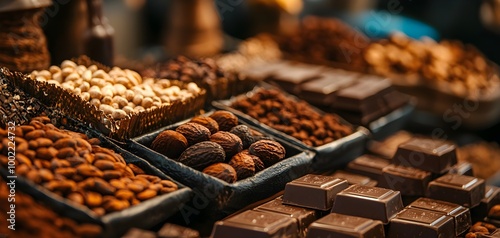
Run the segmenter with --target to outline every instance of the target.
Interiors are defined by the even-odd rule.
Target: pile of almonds
[[[252,117],[257,119],[262,123],[298,139],[308,146],[319,146],[333,141],[353,133],[353,128],[349,125],[343,124],[338,116],[334,114],[326,114],[322,115],[311,107],[310,105],[303,101],[296,101],[286,96],[278,90],[270,89],[260,89],[251,96],[239,98],[230,106]]]
[[[420,79],[424,79],[423,84],[440,86],[444,84],[441,88],[447,88],[453,93],[460,96],[464,96],[468,95],[477,96],[489,90],[493,87],[497,87],[500,82],[496,68],[490,64],[482,53],[474,47],[470,45],[464,45],[460,42],[456,41],[444,40],[440,42],[436,42],[431,39],[415,40],[408,37],[401,33],[397,33],[386,39],[371,43],[364,51],[364,58],[373,72],[381,75],[390,77],[396,75],[406,75],[411,77],[416,76]]]
[[[468,233],[465,236],[465,238],[473,238],[490,237],[494,237],[492,236],[488,236],[498,228],[494,225],[489,223],[478,221],[470,228]]]
[[[99,146],[100,142],[97,138],[88,139],[86,135],[80,133],[57,129],[50,121],[49,117],[36,117],[27,125],[15,127],[15,138],[9,137],[8,129],[0,129],[0,164],[7,168],[8,160],[8,146],[12,138],[15,143],[16,174],[22,176],[60,196],[79,204],[86,206],[100,216],[108,213],[122,210],[159,195],[169,193],[177,190],[177,185],[171,181],[165,180],[153,175],[146,175],[143,170],[133,164],[127,164],[122,156],[109,149]]]
[[[168,157],[195,169],[230,183],[253,176],[256,173],[284,159],[286,153],[285,149],[280,143],[266,138],[260,133],[244,125],[238,125],[238,118],[230,112],[221,110],[215,112],[209,116],[200,116],[192,118],[190,122],[181,125],[174,130],[166,130],[157,135],[150,147],[154,150]]]
[[[159,108],[163,105],[168,105],[174,101],[183,100],[197,96],[202,90],[194,83],[189,83],[182,89],[178,86],[172,84],[170,80],[165,79],[155,80],[151,78],[147,78],[143,79],[137,72],[131,70],[114,67],[108,73],[94,65],[87,67],[83,65],[78,65],[72,61],[67,60],[62,62],[60,66],[51,66],[49,70],[33,71],[31,77],[39,81],[44,81],[48,83],[57,85],[78,95],[83,99],[117,120],[122,119],[133,113],[143,112],[149,109]]]
[[[51,238],[64,238],[68,237],[83,238],[88,238],[99,237],[103,229],[99,225],[87,223],[78,223],[71,219],[59,216],[58,214],[41,204],[37,203],[33,198],[19,191],[16,191],[15,200],[16,230],[11,230],[7,228],[7,224],[0,226],[0,234],[4,234],[8,237],[28,237]],[[0,198],[2,202],[0,206],[0,218],[3,222],[10,218],[8,213],[10,209],[8,201],[10,193],[6,183],[0,176]]]

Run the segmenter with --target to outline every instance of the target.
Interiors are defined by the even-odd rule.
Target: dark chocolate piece
[[[438,174],[446,173],[451,167],[457,163],[455,145],[441,140],[436,140],[425,138],[414,138],[404,143],[399,145],[398,149],[393,159],[393,164],[416,168]]]
[[[484,198],[481,201],[479,205],[471,209],[471,212],[474,220],[481,220],[488,215],[488,213],[493,206],[499,204],[500,204],[500,188],[495,186],[486,185],[485,194]]]
[[[199,238],[200,236],[199,232],[195,230],[189,228],[174,224],[170,223],[167,223],[162,226],[162,228],[157,232],[158,238],[176,238],[180,237],[185,238]]]
[[[397,214],[395,218],[391,220],[388,230],[388,237],[395,238],[403,237],[406,238],[420,238],[425,237],[454,238],[456,237],[455,232],[453,218],[442,213],[433,211],[414,208],[406,208]]]
[[[331,213],[316,221],[309,226],[309,230],[306,238],[331,237],[360,237],[381,238],[385,237],[383,224],[379,221],[365,218],[346,215],[335,213]]]
[[[341,89],[353,84],[356,77],[359,75],[355,73],[345,72],[336,72],[338,71],[330,72],[321,74],[320,78],[314,79],[302,84],[300,87],[300,95],[302,98],[310,103],[322,106],[328,106],[332,105],[335,101],[336,92]]]
[[[457,204],[442,201],[428,198],[419,198],[407,207],[416,208],[438,212],[440,212],[446,215],[453,217],[456,234],[458,236],[468,230],[472,224],[470,211],[466,208]]]
[[[374,180],[378,181],[380,178],[382,173],[382,169],[390,164],[390,161],[386,159],[378,157],[379,156],[365,154],[357,158],[349,163],[346,168],[346,171],[357,174],[369,177]]]
[[[388,80],[384,79],[383,80],[378,77],[368,76],[364,76],[358,80],[358,83],[346,88],[342,89],[337,92],[336,103],[331,107],[338,109],[357,112],[361,112],[363,114],[369,114],[373,112],[378,112],[382,115],[388,110],[384,109],[387,107],[382,96],[389,91],[394,90]]]
[[[269,212],[281,214],[286,215],[293,218],[297,221],[297,225],[300,233],[300,237],[305,237],[308,226],[313,222],[318,219],[319,215],[317,211],[310,209],[294,206],[282,204],[282,197],[279,197],[273,200],[254,208],[255,211]]]
[[[348,187],[348,183],[346,180],[340,179],[330,176],[309,174],[292,181],[286,184],[283,197],[283,202],[284,204],[310,208],[324,211],[332,208],[336,194],[342,190]]]
[[[473,171],[472,164],[468,162],[458,162],[457,164],[450,168],[449,172],[447,173],[461,175],[474,176]]]
[[[351,185],[355,184],[367,186],[376,186],[378,181],[374,180],[373,180],[368,177],[361,175],[351,173],[339,170],[330,176],[337,178],[342,179],[348,180],[346,181]]]
[[[432,174],[428,172],[411,167],[399,166],[392,164],[382,169],[382,174],[377,186],[391,189],[400,191],[402,196],[424,196],[426,192],[428,184],[432,179]]]
[[[351,185],[350,187],[338,193],[333,207],[331,212],[379,220],[386,224],[403,208],[401,196],[400,192],[388,189],[358,185]]]
[[[431,182],[429,184],[427,192],[427,197],[459,204],[468,208],[477,206],[485,196],[485,183],[483,179],[473,177],[464,175],[446,174]]]
[[[297,237],[298,231],[296,220],[288,216],[274,213],[265,212],[250,210],[248,210],[224,220],[215,222],[211,237],[214,238],[260,238],[283,237]]]
[[[304,83],[310,80],[320,77],[320,73],[325,69],[318,66],[299,63],[288,63],[283,65],[283,67],[278,68],[275,73],[271,76],[271,80],[275,82],[287,92],[297,94],[300,90],[300,84]]]

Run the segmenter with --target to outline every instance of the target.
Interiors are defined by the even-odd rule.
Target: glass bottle
[[[113,66],[114,50],[113,38],[114,34],[114,30],[108,22],[108,20],[103,16],[102,11],[102,0],[87,0],[88,20],[88,25],[87,30],[84,35],[84,53],[92,59],[108,66]]]

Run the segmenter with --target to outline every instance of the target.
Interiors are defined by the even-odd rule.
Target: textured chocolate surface
[[[286,205],[282,203],[282,196],[275,199],[259,206],[254,209],[254,210],[258,211],[275,213],[285,215],[295,219],[300,233],[300,237],[305,237],[308,226],[318,218],[319,216],[318,212],[314,210],[295,206]]]
[[[309,229],[308,233],[307,238],[330,237],[361,237],[380,238],[385,237],[383,224],[379,221],[374,220],[370,219],[352,216],[335,213],[331,213],[326,216],[312,223]]]
[[[387,166],[382,170],[382,174],[378,183],[379,187],[387,188],[400,191],[402,196],[424,196],[426,192],[428,184],[432,179],[431,173],[416,168],[401,166],[397,166],[393,164]]]
[[[390,161],[386,159],[378,157],[379,156],[365,154],[357,158],[349,163],[346,168],[346,171],[357,174],[365,176],[378,181],[382,173],[382,169],[390,164]]]
[[[429,183],[427,193],[427,197],[431,198],[450,202],[458,204],[467,207],[474,207],[478,205],[485,196],[485,183],[483,179],[481,179],[469,176],[462,175],[447,174],[441,177],[440,177]]]
[[[427,210],[412,208],[407,208],[400,212],[399,212],[395,218],[391,220],[388,231],[388,237],[403,237],[407,238],[420,237],[429,237],[452,238],[456,237],[454,227],[453,218],[442,213],[434,212]]]
[[[400,144],[396,153],[393,158],[393,164],[417,168],[438,174],[441,174],[448,171],[451,167],[457,163],[456,153],[455,149],[456,149],[455,145],[441,140],[435,140],[428,138],[414,138],[404,143]]]
[[[428,198],[419,198],[407,207],[422,209],[440,213],[453,217],[454,221],[454,225],[457,236],[465,232],[469,229],[472,224],[470,211],[466,208],[457,204],[442,201]]]
[[[308,174],[304,176],[286,184],[282,202],[285,204],[321,210],[325,211],[332,208],[336,194],[342,190],[348,187],[348,183],[346,180],[340,179],[330,176]]]
[[[332,213],[337,213],[368,218],[382,221],[386,225],[403,207],[400,192],[388,189],[375,187],[371,187],[359,185],[351,185],[350,187],[337,194],[334,206],[332,209]]]
[[[241,238],[282,237],[297,237],[298,231],[295,219],[285,215],[249,210],[224,220],[216,222],[211,237],[214,238],[233,238],[237,237]]]

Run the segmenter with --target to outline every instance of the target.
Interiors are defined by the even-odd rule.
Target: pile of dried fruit
[[[238,125],[238,118],[230,112],[226,111],[216,111],[208,117],[202,116],[195,117],[189,122],[179,126],[174,130],[166,130],[162,132],[155,138],[150,147],[154,150],[168,157],[195,169],[223,180],[229,183],[253,176],[256,173],[278,162],[284,158],[286,154],[285,149],[280,143],[265,138],[262,134],[243,125]]]
[[[12,159],[12,144],[15,143],[16,174],[44,187],[49,190],[76,203],[87,206],[98,215],[122,210],[159,195],[169,193],[177,190],[177,185],[171,181],[165,180],[153,175],[146,175],[142,169],[133,164],[127,164],[122,156],[109,149],[99,146],[100,142],[97,138],[88,139],[86,135],[80,133],[57,129],[50,121],[49,117],[36,117],[29,124],[16,127],[14,132],[12,128],[0,129],[0,164],[6,168]],[[11,136],[15,132],[15,137]]]

